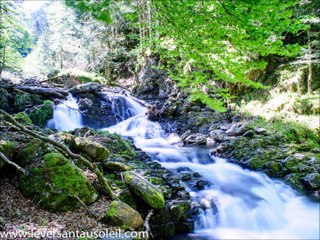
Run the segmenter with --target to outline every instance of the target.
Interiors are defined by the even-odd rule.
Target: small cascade
[[[77,101],[70,93],[65,101],[55,106],[55,108],[53,114],[53,119],[48,120],[47,127],[48,127],[52,129],[56,129],[60,131],[68,131],[73,130],[77,128],[81,128],[82,126],[82,118]]]
[[[143,114],[134,116],[104,130],[126,136],[133,137],[136,146],[142,149],[168,169],[176,169],[182,167],[187,167],[200,174],[210,185],[203,190],[195,192],[189,189],[193,202],[200,208],[199,213],[195,221],[195,234],[203,239],[316,239],[319,235],[319,205],[310,201],[305,196],[300,196],[290,187],[280,181],[272,180],[262,173],[246,170],[223,159],[216,158],[212,159],[207,149],[196,147],[180,147],[176,144],[172,144],[172,136],[167,138],[159,123],[149,121]]]
[[[120,122],[134,116],[141,115],[145,114],[146,112],[145,108],[135,101],[127,94],[119,94],[107,92],[105,92],[101,94],[104,94],[105,98],[111,101],[111,106],[113,114],[115,114],[117,119],[117,122]]]
[[[195,220],[195,236],[204,239],[319,239],[319,204],[312,202],[305,197],[300,195],[281,181],[268,178],[265,174],[244,169],[219,158],[211,158],[206,148],[195,147],[181,147],[176,135],[167,136],[159,123],[150,121],[145,116],[147,109],[127,95],[122,95],[111,93],[105,93],[105,97],[112,101],[112,110],[118,117],[118,124],[102,129],[110,132],[132,137],[136,146],[140,148],[162,164],[161,165],[169,169],[174,169],[186,167],[200,174],[209,184],[202,190],[196,191],[190,186],[186,185],[189,190],[193,203],[199,207],[199,212]],[[52,125],[59,130],[70,130],[81,126],[81,119],[76,100],[70,95],[65,102],[56,106],[53,119],[49,121],[48,125]]]

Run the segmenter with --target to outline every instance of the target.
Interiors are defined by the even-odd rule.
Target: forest
[[[320,239],[320,2],[316,0],[57,0],[0,0],[0,239],[162,239],[185,240],[248,239]]]

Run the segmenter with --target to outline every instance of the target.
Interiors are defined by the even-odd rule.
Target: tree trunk
[[[312,86],[313,74],[313,70],[312,63],[309,63],[309,68],[308,66],[309,71],[308,76],[307,85],[308,93],[311,94],[312,94]]]

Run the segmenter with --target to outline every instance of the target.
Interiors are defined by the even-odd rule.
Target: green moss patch
[[[51,101],[47,100],[43,102],[43,104],[36,106],[31,109],[28,114],[30,118],[34,124],[40,126],[44,126],[47,121],[48,120],[52,118],[53,116],[54,103]]]
[[[42,208],[54,211],[65,211],[74,209],[79,206],[78,198],[86,204],[90,204],[96,200],[97,194],[88,179],[83,175],[82,171],[73,165],[62,155],[58,153],[51,153],[44,156],[40,164],[37,166],[30,168],[27,175],[20,176],[19,181],[20,188],[24,196],[31,198],[36,202],[39,203]]]

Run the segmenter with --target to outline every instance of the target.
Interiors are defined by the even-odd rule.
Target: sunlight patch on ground
[[[276,94],[271,92],[271,95],[269,100],[265,102],[259,100],[255,100],[251,101],[245,105],[241,107],[241,112],[248,113],[265,118],[268,121],[274,118],[284,119],[287,121],[292,121],[306,126],[312,129],[316,129],[319,128],[319,115],[304,115],[293,112],[294,104],[297,98],[301,98],[301,95],[294,93],[278,93]]]

